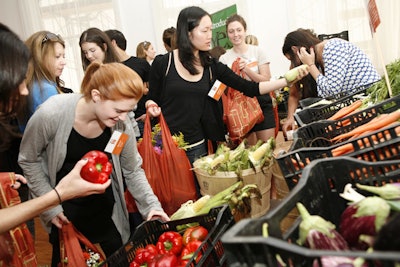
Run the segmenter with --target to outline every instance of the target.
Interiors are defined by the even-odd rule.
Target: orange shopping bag
[[[100,258],[98,261],[98,264],[106,260],[104,254],[81,233],[76,229],[72,223],[68,223],[63,225],[59,231],[60,243],[60,249],[61,261],[59,265],[61,267],[73,266],[76,267],[84,267],[88,266],[86,261],[90,256],[89,251],[95,254],[97,253]]]
[[[238,141],[242,140],[249,131],[258,123],[262,122],[264,118],[263,112],[256,97],[249,97],[238,91],[232,88],[228,87],[225,94],[222,94],[223,110],[224,114],[223,117],[228,130],[229,138],[234,141]],[[239,75],[241,74],[239,67],[238,59],[232,63],[232,70]]]
[[[0,236],[0,267],[12,266],[17,267],[33,267],[37,266],[37,260],[35,252],[34,241],[32,236],[26,224],[24,223],[17,227],[1,235]],[[0,175],[0,208],[7,208],[21,203],[18,191],[11,188],[11,185],[15,183],[15,173],[11,172],[2,172]]]
[[[144,128],[143,139],[138,145],[138,150],[144,160],[142,165],[152,189],[159,199],[165,212],[171,216],[185,202],[189,200],[196,200],[197,196],[194,179],[194,175],[191,169],[192,168],[184,150],[180,149],[175,143],[163,115],[159,115],[159,122],[161,130],[162,151],[156,151],[152,143],[150,114],[147,114]]]

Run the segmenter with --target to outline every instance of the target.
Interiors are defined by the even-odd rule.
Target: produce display
[[[95,150],[87,153],[82,158],[87,158],[88,162],[82,167],[80,174],[82,178],[90,182],[95,183],[99,183],[103,184],[108,180],[110,175],[112,171],[112,165],[109,161],[108,156],[104,152]]]
[[[159,267],[174,267],[185,266],[194,255],[208,235],[208,230],[202,226],[198,225],[196,226],[188,227],[182,234],[176,231],[167,231],[160,235],[157,241],[156,245],[150,243],[143,248],[138,248],[135,252],[135,259],[130,263],[130,267],[138,267],[143,266],[152,267],[150,266]],[[196,262],[202,257],[201,253],[196,253]]]
[[[366,190],[368,192],[379,192],[379,195],[389,197],[391,205],[382,197],[375,195],[365,196],[359,193],[349,183],[345,188],[341,196],[350,201],[348,205],[342,213],[340,217],[339,229],[337,230],[334,224],[317,215],[310,215],[302,203],[297,203],[297,207],[300,213],[302,220],[299,226],[299,239],[297,243],[306,247],[313,249],[343,251],[350,250],[379,251],[381,246],[387,248],[384,250],[396,250],[400,251],[399,247],[394,244],[391,248],[382,244],[389,243],[393,237],[388,237],[388,231],[393,230],[391,225],[397,220],[400,215],[400,191],[398,191],[398,184],[388,184],[381,186],[372,186],[356,184],[357,188]],[[341,264],[353,264],[349,266],[367,266],[362,257],[355,258],[345,257],[331,257],[322,257],[323,266],[338,266]],[[386,240],[382,240],[382,235],[389,238]],[[378,259],[374,264],[381,265]],[[392,236],[396,233],[392,231]]]
[[[367,123],[383,114],[388,114],[397,111],[400,107],[400,95],[397,96],[393,97],[379,103],[360,110],[356,109],[348,114],[348,112],[341,112],[343,109],[337,112],[342,114],[347,113],[344,117],[327,120],[322,120],[310,123],[298,128],[294,133],[295,141],[292,150],[301,148],[302,147],[326,147],[334,145],[339,141],[333,140],[336,136],[347,133]],[[347,108],[346,111],[351,111],[351,108]],[[361,103],[356,101],[352,103]],[[371,132],[365,132],[366,135]],[[338,142],[344,141],[343,139]],[[384,115],[382,118],[388,115]]]
[[[362,109],[356,108],[364,105],[363,100],[355,100],[349,105],[339,110],[335,113],[331,115],[330,120],[322,120],[313,122],[298,128],[294,133],[294,143],[290,151],[277,157],[277,161],[288,184],[289,188],[293,188],[297,183],[301,176],[303,169],[315,159],[330,157],[350,156],[368,161],[377,161],[398,159],[400,154],[400,95],[398,95]]]
[[[398,171],[400,167],[400,160],[376,162],[368,162],[347,157],[317,159],[304,169],[303,177],[284,200],[274,209],[261,218],[239,222],[224,234],[222,241],[233,266],[254,266],[260,263],[269,266],[307,266],[332,267],[347,266],[352,267],[381,266],[397,266],[400,262],[400,242],[397,234],[400,217],[400,192],[399,188],[400,176]],[[284,230],[280,226],[284,219],[290,214],[293,209],[299,210],[300,217]]]
[[[139,225],[126,244],[109,257],[99,266],[127,267],[128,266],[175,266],[199,267],[202,266],[226,266],[227,258],[220,239],[223,233],[234,224],[234,219],[227,204],[216,208],[211,209],[209,213],[184,219],[165,222],[158,220],[154,220],[146,221]]]
[[[384,78],[375,84],[362,87],[351,95],[340,95],[337,99],[321,101],[294,115],[299,127],[294,133],[293,150],[274,157],[275,139],[271,138],[266,142],[259,141],[255,146],[248,146],[246,139],[233,149],[224,143],[218,145],[215,154],[200,158],[194,165],[194,171],[201,170],[201,186],[209,186],[214,181],[211,177],[220,175],[221,180],[231,178],[220,173],[231,173],[238,178],[234,183],[213,195],[205,195],[196,201],[186,201],[171,217],[171,223],[182,220],[191,221],[182,228],[168,227],[156,234],[150,242],[146,241],[135,248],[130,266],[202,266],[211,229],[202,226],[191,219],[207,214],[217,207],[227,205],[231,216],[237,212],[250,213],[250,199],[261,200],[262,194],[257,184],[247,184],[240,178],[245,170],[259,171],[272,163],[276,159],[290,190],[289,194],[276,207],[260,218],[237,221],[221,238],[229,266],[254,266],[258,264],[269,266],[314,266],[326,267],[347,266],[352,267],[383,266],[400,266],[400,242],[397,232],[400,216],[400,109],[400,59],[386,66],[392,90],[391,96]],[[295,80],[301,68],[308,66],[302,65],[287,72],[284,76],[289,83]],[[291,220],[291,225],[283,229],[282,222],[296,210],[296,219]]]
[[[225,171],[232,171],[239,174],[243,170],[251,168],[261,167],[269,164],[273,157],[273,152],[276,145],[276,140],[272,137],[266,142],[259,140],[256,145],[248,147],[246,146],[247,140],[243,141],[233,150],[223,143],[219,145],[213,157],[203,157],[199,162],[198,167],[205,170],[210,174],[214,174],[218,171],[224,172]]]
[[[392,91],[392,97],[400,94],[400,59],[398,59],[387,65],[386,64],[386,69],[391,87]],[[375,103],[382,101],[389,97],[389,90],[386,81],[383,76],[382,79],[367,89],[367,93],[370,99]]]
[[[256,184],[250,184],[244,185],[242,181],[238,181],[232,185],[217,194],[213,196],[205,195],[195,202],[191,201],[184,203],[175,213],[170,216],[170,220],[174,220],[188,218],[208,213],[211,209],[225,204],[229,205],[232,215],[238,212],[246,214],[250,212],[251,208],[250,203],[250,198],[256,198],[261,199],[261,193]]]

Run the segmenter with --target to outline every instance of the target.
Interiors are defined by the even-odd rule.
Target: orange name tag
[[[209,96],[214,99],[218,101],[220,98],[225,89],[226,89],[226,85],[222,83],[218,80],[216,80],[209,92],[208,95]]]
[[[125,144],[129,137],[126,133],[123,133],[118,131],[114,131],[105,149],[105,152],[111,153],[116,155],[120,155]]]

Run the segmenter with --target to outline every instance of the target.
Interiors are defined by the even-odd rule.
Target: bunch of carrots
[[[332,142],[340,142],[344,140],[352,140],[356,138],[368,135],[372,132],[396,125],[400,119],[400,110],[397,110],[387,114],[381,114],[373,119],[367,123],[361,125],[346,133],[341,134],[331,139]],[[332,156],[340,156],[354,151],[353,143],[347,143],[332,149]],[[360,148],[371,146],[373,144],[368,144],[369,140],[361,139],[357,142]],[[385,140],[389,138],[390,133],[388,133],[379,137]],[[378,136],[371,136],[371,140],[374,142],[378,142],[381,140],[377,140]],[[400,124],[395,129],[396,134],[399,135],[400,133]]]

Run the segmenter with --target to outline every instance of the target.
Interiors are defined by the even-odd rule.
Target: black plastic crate
[[[366,89],[372,85],[367,86],[358,88],[354,93],[348,95],[340,94],[334,97],[335,101],[333,103],[315,107],[307,107],[295,113],[294,117],[299,127],[300,127],[312,122],[326,119],[334,114],[343,107],[348,106],[359,99],[361,95],[365,94]]]
[[[138,226],[138,227],[130,239],[130,241],[109,257],[99,266],[118,267],[127,267],[134,259],[136,250],[149,244],[155,244],[161,234],[167,231],[179,231],[181,226],[190,223],[196,222],[206,228],[209,232],[208,236],[201,246],[186,266],[226,266],[226,257],[224,252],[224,248],[220,239],[227,229],[228,229],[235,223],[229,206],[225,205],[214,209],[213,209],[207,214],[184,219],[167,222],[163,222],[159,220],[147,221]],[[197,264],[194,260],[200,251],[202,256]]]
[[[324,147],[302,148],[291,151],[276,158],[289,189],[295,187],[302,175],[303,169],[314,160],[324,158],[328,158],[333,157],[332,150],[342,145],[351,144],[354,152],[346,154],[346,156],[373,162],[374,161],[378,161],[400,159],[400,137],[395,131],[400,127],[400,123],[396,124],[360,137],[350,140],[328,147]]]
[[[280,225],[294,208],[297,212],[296,203],[301,202],[312,215],[319,215],[333,223],[338,227],[340,216],[348,202],[339,196],[348,182],[354,185],[356,183],[379,186],[387,183],[400,182],[400,160],[377,162],[368,162],[348,157],[339,158],[321,159],[313,162],[304,169],[304,176],[297,185],[281,203],[262,217],[257,219],[247,219],[240,221],[224,234],[222,238],[230,266],[280,266],[275,259],[277,254],[289,266],[312,266],[316,260],[315,266],[322,266],[318,260],[324,256],[338,256],[354,258],[359,257],[364,258],[369,266],[376,266],[374,261],[379,260],[383,267],[389,266],[394,267],[395,262],[400,262],[400,252],[387,252],[377,251],[369,253],[362,251],[344,251],[312,250],[296,244],[298,237],[298,227],[301,219],[297,218],[286,231],[282,231]],[[268,237],[263,237],[263,229],[268,226]]]
[[[398,95],[393,97],[348,116],[337,120],[322,120],[310,123],[295,130],[293,135],[294,139],[294,143],[292,147],[292,150],[304,147],[327,147],[333,145],[330,139],[339,135],[350,131],[357,127],[370,121],[374,118],[381,114],[390,113],[399,109],[400,109],[400,95]]]

